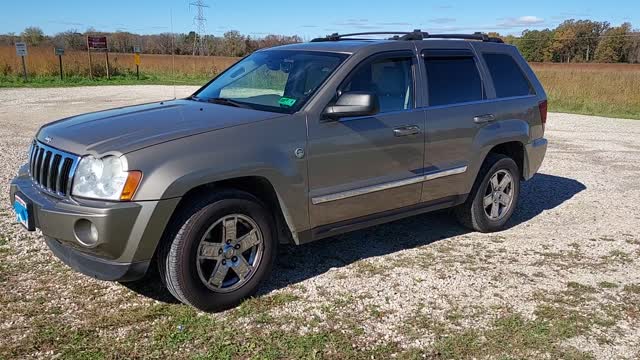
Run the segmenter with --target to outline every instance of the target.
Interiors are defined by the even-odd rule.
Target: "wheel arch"
[[[492,153],[501,154],[509,157],[514,160],[518,167],[520,178],[524,180],[525,168],[525,145],[521,141],[515,140],[498,144],[492,147],[488,152],[484,159]]]
[[[202,194],[227,189],[239,190],[253,195],[263,203],[273,215],[274,220],[280,242],[285,243],[297,242],[297,238],[292,219],[285,204],[273,185],[266,177],[260,176],[241,176],[198,185],[193,187],[184,194],[176,208],[175,213],[179,210],[181,206],[188,203]]]
[[[520,119],[513,119],[511,120],[505,120],[486,126],[479,130],[474,140],[474,147],[478,155],[472,164],[474,179],[478,172],[490,153],[499,153],[511,157],[515,161],[518,166],[521,178],[525,179],[524,176],[527,164],[525,144],[529,143],[529,137],[530,127],[528,122]]]

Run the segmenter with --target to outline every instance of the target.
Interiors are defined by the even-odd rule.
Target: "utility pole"
[[[195,34],[193,50],[193,55],[205,55],[205,43],[204,38],[206,30],[206,19],[204,15],[204,9],[210,7],[202,0],[197,0],[190,3],[190,6],[196,7],[196,14],[193,19],[195,28]]]

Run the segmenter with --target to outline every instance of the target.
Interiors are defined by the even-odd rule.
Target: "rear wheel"
[[[456,208],[456,216],[464,226],[480,232],[492,232],[501,230],[514,212],[518,199],[520,187],[520,180],[518,167],[514,160],[504,155],[490,153],[483,164],[467,201]]]
[[[183,208],[178,213],[165,242],[159,263],[159,270],[170,292],[180,301],[205,311],[216,311],[235,306],[245,298],[254,294],[262,280],[268,277],[275,257],[277,242],[274,235],[273,221],[269,213],[259,200],[248,193],[232,190],[228,190],[206,196]]]

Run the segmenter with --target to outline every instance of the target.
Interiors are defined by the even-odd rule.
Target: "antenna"
[[[195,28],[196,29],[195,34],[193,50],[193,55],[205,55],[205,45],[204,38],[206,30],[206,19],[204,16],[204,8],[210,7],[202,0],[196,0],[188,5],[198,8],[193,20]]]

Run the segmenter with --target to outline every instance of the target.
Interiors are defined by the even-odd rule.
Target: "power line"
[[[629,37],[640,37],[640,33],[636,33],[632,34],[609,35],[589,36],[585,36],[563,37],[556,37],[550,36],[547,38],[532,38],[514,37],[514,40],[519,41],[542,41],[565,40],[571,40],[594,39],[608,38]]]
[[[202,0],[196,0],[188,5],[196,7],[196,14],[193,21],[196,29],[195,34],[193,50],[193,55],[205,55],[205,44],[204,39],[206,31],[206,19],[204,15],[204,8],[210,7]]]

